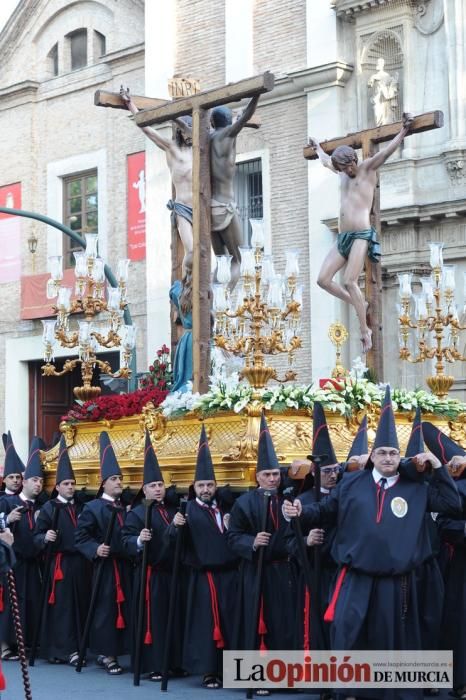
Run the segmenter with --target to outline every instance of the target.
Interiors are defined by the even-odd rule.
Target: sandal
[[[77,652],[70,653],[68,663],[70,666],[77,667],[79,659],[79,652],[75,651]],[[82,666],[86,666],[87,662],[85,658],[84,657],[82,664]]]
[[[111,675],[120,675],[123,673],[123,669],[119,664],[117,660],[106,660],[104,663],[104,667],[108,674]]]
[[[10,648],[6,648],[1,654],[0,658],[4,661],[17,661],[19,660],[19,656],[17,652],[16,652]]]
[[[213,674],[206,674],[203,678],[202,682],[202,686],[207,689],[218,689],[222,688],[222,680],[218,677]]]
[[[270,695],[270,690],[263,688],[262,688],[255,690],[254,693],[257,696],[265,697]]]
[[[149,680],[155,682],[159,682],[161,681],[163,677],[162,673],[158,671],[155,671],[149,674]]]

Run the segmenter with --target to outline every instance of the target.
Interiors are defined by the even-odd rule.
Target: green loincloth
[[[376,263],[380,262],[381,254],[380,244],[377,239],[377,231],[373,227],[362,231],[349,231],[337,234],[337,247],[340,254],[346,259],[348,259],[354,240],[359,239],[368,241],[368,256],[371,261]]]

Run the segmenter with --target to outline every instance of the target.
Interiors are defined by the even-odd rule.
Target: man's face
[[[208,481],[194,481],[194,490],[197,498],[203,502],[209,504],[214,499],[216,488],[216,482],[212,480]]]
[[[385,447],[381,446],[372,451],[371,458],[375,468],[382,476],[387,477],[395,475],[397,472],[400,461],[400,453],[398,449],[390,447]]]
[[[25,497],[29,499],[35,499],[39,494],[42,490],[43,486],[43,478],[37,477],[31,477],[24,480],[23,483],[23,487],[22,491]]]
[[[339,172],[346,174],[349,178],[353,179],[356,177],[358,168],[357,163],[358,162],[354,161],[349,164],[345,165],[339,165],[338,168]]]
[[[107,495],[113,498],[117,498],[121,495],[122,491],[122,479],[120,475],[114,475],[105,480],[103,484],[103,492]]]
[[[338,474],[340,469],[339,464],[332,465],[326,466],[320,468],[321,480],[321,487],[330,490],[336,486]]]
[[[73,480],[64,480],[60,482],[60,483],[56,485],[56,489],[59,495],[64,498],[68,500],[73,498],[76,488],[76,482]]]
[[[155,500],[158,502],[164,501],[166,490],[165,485],[163,481],[154,481],[143,486],[143,492],[146,498],[151,500]]]
[[[280,479],[281,477],[279,469],[264,469],[256,473],[256,479],[259,487],[266,489],[277,489],[280,483]]]
[[[19,472],[15,474],[6,475],[3,480],[6,488],[11,491],[15,492],[19,491],[22,483],[22,476]]]

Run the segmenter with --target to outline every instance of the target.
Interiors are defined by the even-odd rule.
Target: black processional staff
[[[29,665],[34,666],[35,662],[45,608],[47,602],[48,586],[49,586],[51,562],[54,551],[54,542],[49,541],[46,546],[46,550],[44,562],[44,573],[42,583],[38,616],[37,623],[35,629],[29,659]],[[58,519],[60,507],[57,502],[51,501],[53,511],[50,529],[57,532]]]
[[[135,655],[133,679],[133,684],[138,687],[140,683],[141,664],[143,633],[143,628],[145,604],[145,594],[148,566],[148,562],[150,541],[144,541],[143,546],[141,570],[140,591],[138,610],[137,627],[135,645]],[[143,504],[145,508],[144,529],[151,529],[151,525],[152,509],[155,502],[153,499],[144,499]]]
[[[105,558],[100,558],[96,565],[97,569],[95,575],[88,612],[81,642],[78,661],[76,667],[76,672],[81,672],[84,660],[86,654],[91,624],[93,619],[105,561]],[[121,508],[113,505],[111,512],[105,535],[103,544],[110,547],[116,517]]]
[[[315,641],[317,648],[325,648],[324,635],[322,625],[320,591],[319,585],[321,577],[321,566],[322,554],[320,545],[315,545],[313,550],[314,562],[313,570],[312,587],[314,595],[314,604],[311,608],[311,613],[315,622],[314,628],[318,637]],[[321,500],[321,463],[328,459],[328,454],[315,455],[311,454],[307,458],[314,463],[314,477],[315,499],[318,504]]]
[[[305,584],[310,592],[312,585],[311,571],[310,569],[306,546],[299,517],[292,518],[291,525],[296,538],[299,558],[303,571]],[[285,500],[293,503],[295,496],[295,487],[291,486],[284,490],[283,495]]]
[[[251,626],[249,632],[249,644],[248,648],[252,650],[256,648],[257,634],[259,619],[262,590],[263,569],[265,553],[265,546],[259,546],[257,554],[257,561],[253,594],[252,605]],[[260,526],[260,532],[267,532],[267,525],[269,510],[270,498],[276,494],[276,489],[268,489],[258,488],[257,490],[261,497],[261,504],[262,508]],[[247,689],[246,697],[250,700],[253,694],[253,689]]]
[[[32,700],[32,694],[28,670],[28,665],[25,648],[24,638],[21,621],[19,605],[16,587],[16,582],[14,573],[11,568],[6,574],[12,616],[14,629],[17,642],[18,652],[23,682],[25,700]],[[0,512],[0,532],[5,532],[6,528],[5,514]]]
[[[169,604],[167,626],[166,630],[162,673],[161,688],[161,692],[167,692],[168,684],[169,669],[171,645],[173,636],[173,631],[178,589],[178,583],[182,544],[184,535],[184,525],[178,529],[176,540],[173,564],[171,582]],[[187,499],[183,498],[180,503],[179,511],[184,518],[186,513]]]

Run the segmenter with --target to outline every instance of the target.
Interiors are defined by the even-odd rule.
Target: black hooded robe
[[[186,613],[183,650],[183,668],[194,674],[213,674],[222,677],[222,649],[233,648],[232,644],[238,579],[238,559],[227,543],[226,529],[223,523],[224,512],[219,508],[222,522],[220,529],[214,510],[208,506],[201,505],[194,499],[188,502],[186,512],[187,524],[184,528],[183,561],[188,570]],[[170,527],[169,533],[171,537],[180,535],[181,528]]]
[[[401,477],[380,496],[371,471],[366,470],[347,475],[324,501],[304,507],[302,517],[306,527],[318,524],[322,516],[333,517],[337,527],[332,553],[339,566],[340,589],[338,596],[336,585],[332,597],[334,612],[330,633],[332,648],[341,650],[388,649],[422,649],[422,604],[419,599],[417,574],[424,563],[432,560],[431,543],[424,513],[431,511],[456,515],[460,506],[457,488],[445,468],[435,469],[430,483],[416,483]],[[422,689],[416,690],[365,689],[350,693],[363,698],[382,698],[386,700],[409,700],[423,697]]]
[[[282,497],[275,495],[270,498],[266,530],[272,534],[269,544],[265,549],[262,585],[262,602],[260,609],[258,632],[261,646],[270,649],[292,649],[297,648],[294,622],[296,613],[296,568],[290,560],[286,544],[287,523],[282,514]],[[239,620],[238,640],[236,648],[247,650],[251,633],[253,591],[255,587],[258,552],[253,550],[253,544],[256,534],[261,531],[263,497],[259,488],[239,496],[232,509],[228,533],[228,541],[231,548],[236,555],[242,558],[240,581],[240,609],[237,613]]]
[[[121,539],[121,532],[126,514],[124,510],[119,510],[116,517],[111,542],[110,556],[106,558],[98,557],[96,553],[99,545],[103,543],[114,503],[104,498],[99,498],[85,505],[79,516],[75,536],[76,549],[90,561],[94,562],[92,585],[94,585],[97,567],[103,567],[97,602],[90,630],[89,648],[92,652],[109,656],[116,656],[128,653],[130,648],[131,608],[131,573],[130,564]]]
[[[0,506],[6,517],[14,508],[21,506],[27,509],[21,516],[20,520],[11,524],[10,529],[14,536],[13,548],[16,559],[14,570],[22,628],[26,646],[31,645],[35,628],[37,624],[42,578],[39,551],[34,539],[35,518],[40,506],[37,499],[32,503],[26,503],[17,494],[2,499]],[[1,597],[3,605],[3,612],[0,611],[0,638],[9,644],[14,643],[15,638],[8,596],[3,582],[2,586]]]
[[[448,554],[445,572],[445,598],[442,628],[442,649],[453,649],[453,673],[454,687],[457,688],[466,685],[466,548],[466,479],[461,479],[456,482],[462,501],[462,517],[455,521],[439,514],[437,521],[443,542],[446,546]]]
[[[75,548],[75,533],[79,513],[82,507],[78,504],[64,504],[61,500],[48,501],[41,509],[36,525],[34,538],[38,549],[43,551],[47,547],[52,546],[48,586],[41,628],[40,645],[40,655],[45,658],[67,658],[73,653],[79,650],[89,602],[90,593],[91,565]],[[57,540],[52,545],[45,543],[45,533],[52,528],[53,513],[55,507],[59,508],[57,527]]]
[[[141,668],[142,672],[163,671],[163,664],[172,578],[173,550],[166,538],[166,531],[173,518],[175,511],[173,507],[155,503],[152,509],[151,518],[152,539],[149,544],[148,571],[146,578]],[[123,544],[129,555],[133,557],[137,564],[133,584],[133,605],[132,609],[133,629],[133,639],[135,639],[137,628],[142,558],[142,548],[138,549],[137,540],[145,521],[145,508],[143,504],[139,504],[127,514],[122,534]],[[182,620],[181,589],[178,585],[178,599],[176,608],[169,667],[174,670],[181,667],[182,645]]]

